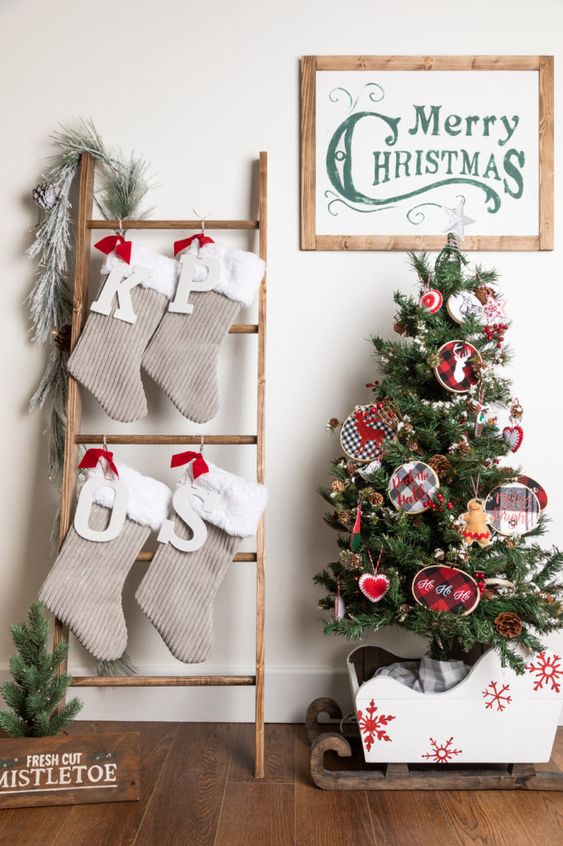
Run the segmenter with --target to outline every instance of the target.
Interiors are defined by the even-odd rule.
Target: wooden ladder
[[[256,562],[256,659],[254,675],[133,676],[112,677],[92,676],[75,677],[71,685],[87,687],[206,686],[255,686],[255,778],[264,778],[264,632],[265,610],[264,567],[264,518],[258,523],[256,552],[237,553],[234,562]],[[92,219],[95,162],[88,153],[81,157],[78,212],[76,227],[76,250],[71,341],[71,350],[75,347],[85,323],[87,308],[91,239],[92,230],[112,230],[120,225],[119,221]],[[266,280],[265,275],[258,291],[258,324],[235,324],[229,329],[229,334],[258,335],[257,378],[257,435],[206,435],[205,442],[210,445],[256,445],[256,481],[264,483]],[[81,434],[81,398],[78,382],[69,374],[67,412],[67,425],[61,495],[60,540],[61,545],[70,527],[75,499],[78,444],[103,444],[103,434]],[[259,219],[239,220],[206,220],[206,230],[259,230],[259,256],[266,262],[267,256],[267,153],[259,153]],[[200,443],[200,435],[106,435],[107,444],[191,445]],[[200,220],[128,220],[121,223],[127,230],[200,230]],[[68,638],[68,627],[55,618],[54,644]],[[139,554],[138,561],[151,561],[152,553]]]

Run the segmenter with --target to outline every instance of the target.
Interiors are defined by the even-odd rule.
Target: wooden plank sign
[[[0,808],[8,808],[139,800],[140,787],[139,770],[139,732],[111,734],[99,734],[35,738],[13,738],[0,740]]]
[[[305,56],[301,66],[301,248],[308,250],[382,250],[441,249],[448,230],[464,236],[464,250],[553,250],[553,56]]]

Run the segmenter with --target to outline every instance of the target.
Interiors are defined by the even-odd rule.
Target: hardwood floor
[[[142,736],[141,800],[134,802],[0,811],[0,844],[8,846],[428,846],[559,846],[563,841],[563,793],[485,791],[436,793],[412,792],[324,792],[313,786],[308,773],[308,747],[303,726],[270,724],[266,728],[266,776],[260,783],[253,779],[253,726],[236,724],[156,723],[74,723],[74,732],[140,729]],[[559,730],[551,767],[563,769],[563,729]]]

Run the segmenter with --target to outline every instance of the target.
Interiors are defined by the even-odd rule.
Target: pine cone
[[[356,473],[358,469],[358,465],[356,463],[352,462],[348,462],[346,465],[345,470],[346,468],[346,472],[349,476],[353,476]]]
[[[352,553],[349,558],[348,562],[351,568],[357,569],[363,567],[363,562],[361,556],[354,553]]]
[[[70,324],[65,324],[58,329],[52,331],[53,342],[58,349],[64,352],[70,352],[71,334],[72,328]]]
[[[494,290],[490,287],[482,285],[476,288],[474,292],[475,295],[482,305],[485,305],[487,301],[490,296],[494,296]]]
[[[372,489],[368,489],[368,492],[365,498],[370,505],[374,507],[378,507],[382,505],[384,501],[384,498],[382,494]]]
[[[353,519],[353,515],[351,511],[348,510],[344,510],[338,513],[338,520],[341,525],[347,528],[352,526]]]
[[[333,431],[340,426],[340,422],[338,418],[333,417],[329,419],[325,427],[328,431]]]
[[[437,353],[433,353],[428,357],[427,362],[430,368],[434,369],[434,368],[438,367],[440,363],[440,359]]]
[[[334,480],[331,485],[332,492],[338,494],[343,493],[346,489],[346,483],[340,480]]]
[[[440,480],[446,482],[450,481],[453,477],[453,467],[446,455],[436,454],[430,458],[428,464],[435,472]]]
[[[497,595],[496,595],[495,591],[490,589],[487,589],[482,593],[481,598],[489,601],[495,599]]]
[[[393,328],[396,333],[400,335],[404,335],[406,331],[406,327],[405,324],[400,321],[396,321]]]
[[[494,621],[496,628],[500,635],[508,639],[516,638],[522,633],[523,627],[520,617],[515,612],[503,612],[497,616]]]
[[[404,622],[409,613],[413,610],[411,605],[406,604],[402,604],[397,611],[396,615],[396,620],[399,622]]]
[[[59,192],[56,186],[48,183],[40,183],[33,189],[32,194],[33,199],[38,206],[44,210],[50,210],[55,206],[59,198]]]

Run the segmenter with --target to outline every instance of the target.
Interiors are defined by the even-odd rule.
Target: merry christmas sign
[[[302,60],[302,249],[396,249],[439,248],[445,231],[465,233],[464,249],[552,249],[552,222],[553,66],[551,57],[306,57]]]

